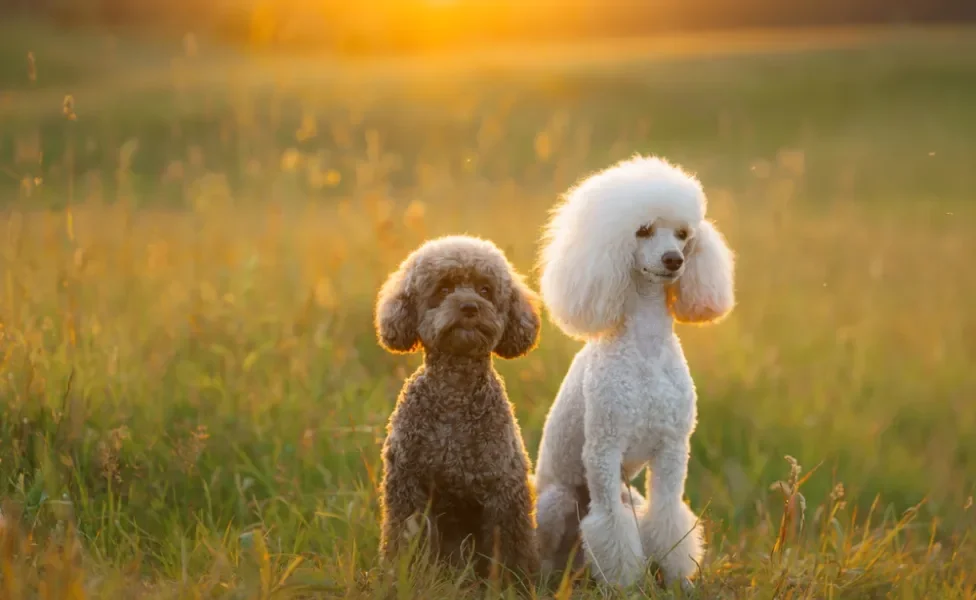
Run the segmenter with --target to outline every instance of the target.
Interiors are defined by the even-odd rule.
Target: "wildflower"
[[[410,229],[414,231],[421,231],[423,227],[426,210],[426,206],[422,201],[414,200],[407,206],[403,216],[404,224]]]
[[[72,95],[68,94],[70,95],[66,95],[63,101],[63,113],[65,117],[69,120],[76,120],[77,116],[75,112],[75,101]]]
[[[551,140],[547,133],[541,132],[536,136],[534,146],[536,155],[540,160],[544,162],[548,160],[551,154]]]
[[[286,172],[293,172],[296,170],[301,159],[301,155],[299,151],[293,148],[285,151],[281,158],[281,169]]]

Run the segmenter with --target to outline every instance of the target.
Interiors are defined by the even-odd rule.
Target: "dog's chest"
[[[595,381],[615,381],[610,387],[619,387],[619,408],[626,416],[626,425],[635,435],[635,444],[647,445],[654,443],[648,439],[659,438],[663,435],[683,437],[692,433],[696,419],[695,393],[693,381],[676,338],[667,337],[654,340],[627,340],[616,348],[618,355],[616,360],[601,361],[604,373],[595,374]]]
[[[500,391],[489,385],[489,389],[479,390],[463,396],[450,395],[443,398],[438,410],[427,415],[428,422],[424,453],[428,458],[431,469],[431,475],[440,487],[448,487],[457,490],[468,490],[475,493],[491,487],[498,475],[499,465],[511,464],[514,447],[512,443],[513,427],[512,418],[506,399],[498,396]]]
[[[664,368],[660,364],[650,368],[637,370],[637,385],[631,408],[631,417],[625,430],[623,468],[630,477],[647,461],[652,459],[663,448],[686,439],[694,430],[696,419],[696,411],[693,387],[690,376],[683,375],[683,370],[679,368]]]
[[[431,459],[431,475],[439,487],[479,494],[492,487],[498,473],[498,465],[505,465],[511,462],[511,445],[508,441],[509,433],[503,424],[493,423],[480,424],[447,419],[438,421],[432,428],[433,438],[429,440],[428,454]]]
[[[638,390],[643,417],[651,421],[673,421],[677,427],[694,419],[695,404],[694,393],[694,386],[686,365],[680,355],[669,354],[662,357],[658,360],[644,362],[636,371],[639,381]]]

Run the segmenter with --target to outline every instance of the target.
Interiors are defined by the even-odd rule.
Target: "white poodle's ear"
[[[579,338],[592,338],[615,328],[622,321],[628,291],[632,283],[631,273],[635,240],[628,223],[622,225],[607,219],[605,214],[590,218],[586,198],[570,198],[555,210],[546,230],[546,241],[541,258],[541,294],[552,319],[568,335]],[[581,194],[585,192],[578,189],[570,194]]]
[[[538,297],[516,276],[513,281],[512,292],[506,322],[506,326],[501,339],[494,350],[495,354],[502,358],[509,359],[524,355],[534,348],[538,340],[541,321],[538,307],[539,303]]]
[[[730,312],[734,305],[734,258],[721,233],[709,221],[703,221],[691,243],[692,247],[687,259],[687,264],[684,272],[677,283],[668,287],[668,305],[675,319],[684,323],[704,323],[719,320]]]
[[[380,344],[389,351],[396,353],[408,353],[418,350],[420,343],[416,310],[413,299],[407,289],[406,280],[407,268],[402,265],[399,269],[390,275],[379,291],[375,317],[375,326]]]

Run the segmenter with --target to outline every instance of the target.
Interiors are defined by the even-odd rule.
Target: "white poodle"
[[[698,518],[683,501],[689,454],[689,439],[696,425],[696,391],[673,322],[704,323],[721,319],[734,305],[733,256],[720,233],[705,219],[706,199],[697,179],[659,158],[634,157],[587,178],[567,193],[548,224],[541,260],[541,292],[552,319],[567,334],[586,341],[569,368],[545,424],[536,470],[538,531],[545,568],[563,568],[580,535],[593,572],[607,582],[627,586],[640,579],[650,559],[656,561],[669,585],[677,580],[687,587],[703,554],[703,542]],[[646,465],[650,466],[646,500],[630,488],[629,481]]]

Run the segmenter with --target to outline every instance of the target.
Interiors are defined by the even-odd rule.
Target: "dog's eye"
[[[654,234],[654,230],[653,225],[645,225],[640,227],[636,233],[637,237],[644,238],[650,237]]]
[[[678,240],[682,241],[686,240],[689,236],[689,233],[687,229],[680,229],[676,232],[676,236]]]
[[[485,298],[489,298],[491,294],[491,290],[490,286],[486,285],[484,285],[479,288],[479,294]]]
[[[447,285],[443,285],[438,291],[439,295],[444,296],[446,296],[450,294],[453,290],[452,286]]]

